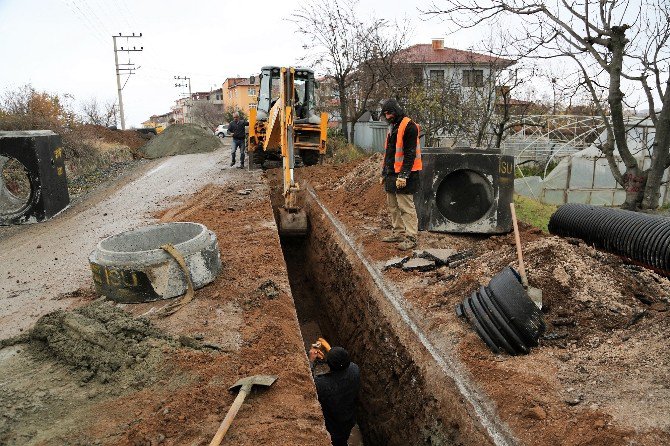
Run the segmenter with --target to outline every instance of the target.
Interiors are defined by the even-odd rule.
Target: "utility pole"
[[[186,84],[176,83],[174,87],[188,87],[189,94],[188,99],[186,104],[187,112],[184,118],[184,122],[186,123],[190,122],[190,110],[192,97],[191,86],[191,81],[190,77],[174,76],[174,80],[182,80],[186,81]]]
[[[123,47],[117,48],[117,38],[137,38],[142,37],[142,33],[129,35],[123,35],[119,32],[118,36],[113,36],[114,52],[116,72],[117,88],[118,94],[119,110],[122,130],[125,130],[125,121],[122,97],[122,90],[125,85],[121,86],[121,72],[127,72],[128,76],[135,74],[135,64],[130,63],[130,60],[126,63],[119,64],[118,57],[118,52],[124,51],[129,53],[129,57],[131,52],[143,51],[143,47],[138,48],[134,47],[130,48],[130,47],[125,48]]]

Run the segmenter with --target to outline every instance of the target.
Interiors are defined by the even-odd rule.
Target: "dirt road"
[[[39,317],[51,311],[71,305],[69,300],[53,300],[54,296],[71,293],[90,284],[91,280],[87,257],[101,238],[144,224],[154,219],[150,216],[157,211],[179,203],[179,197],[194,193],[207,184],[224,184],[229,177],[228,148],[223,148],[212,153],[176,156],[152,161],[99,193],[94,193],[83,202],[72,207],[50,221],[16,228],[0,228],[0,233],[7,232],[7,236],[0,238],[0,251],[2,258],[0,265],[0,339],[12,336],[32,325]]]

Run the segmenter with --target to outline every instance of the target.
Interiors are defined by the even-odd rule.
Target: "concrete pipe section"
[[[135,303],[173,298],[187,292],[187,278],[175,258],[160,247],[169,244],[173,245],[184,259],[195,290],[213,281],[221,269],[221,259],[215,234],[202,224],[189,222],[170,223],[158,224],[131,230],[103,239],[91,254],[89,260],[97,292],[117,302]]]

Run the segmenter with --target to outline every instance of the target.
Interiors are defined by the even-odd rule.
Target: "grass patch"
[[[558,165],[558,161],[551,161],[546,167],[544,164],[534,163],[528,163],[516,166],[515,173],[515,178],[520,178],[524,177],[537,176],[544,178],[545,166],[547,175]]]
[[[551,216],[556,210],[558,206],[545,204],[531,198],[515,194],[514,200],[517,219],[540,229],[544,232],[548,233],[548,223]]]
[[[327,151],[326,156],[330,162],[336,164],[347,163],[370,155],[353,144],[348,143],[344,137],[333,132],[332,134],[329,133],[327,144]]]

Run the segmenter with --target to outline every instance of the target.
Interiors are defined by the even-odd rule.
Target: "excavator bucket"
[[[303,236],[307,234],[308,230],[308,219],[305,211],[301,209],[289,210],[283,207],[279,207],[279,236]]]

